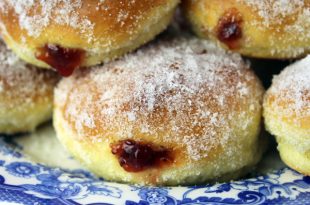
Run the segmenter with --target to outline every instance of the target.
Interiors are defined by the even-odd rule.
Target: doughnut
[[[1,0],[0,5],[0,32],[8,46],[19,56],[27,62],[40,67],[53,68],[57,70],[62,76],[69,76],[78,67],[94,65],[114,59],[130,51],[151,40],[156,35],[166,28],[172,17],[179,0],[141,0],[137,1],[93,0],[48,0],[42,1],[36,0],[30,1],[14,0]]]
[[[52,71],[42,70],[23,62],[10,50],[6,46],[0,39],[0,133],[5,134],[12,134],[32,131],[40,124],[52,118],[53,94],[53,90],[58,80],[58,75]]]
[[[225,48],[238,52],[249,57],[275,59],[292,59],[306,56],[310,51],[310,0],[286,0],[284,1],[278,0],[184,0],[182,4],[182,8],[193,30],[199,37],[211,39]]]
[[[277,76],[273,80],[272,86],[268,90],[265,95],[263,104],[264,110],[264,116],[266,127],[269,131],[269,132],[275,136],[278,143],[278,150],[283,161],[290,167],[306,175],[310,176],[310,55],[302,60],[291,65],[286,68]]]
[[[54,110],[54,125],[59,140],[70,153],[96,174],[108,180],[129,183],[134,183],[150,185],[175,185],[198,184],[208,181],[218,181],[232,179],[251,169],[260,158],[262,151],[261,141],[259,135],[260,131],[263,90],[261,83],[238,54],[229,54],[211,43],[193,38],[176,38],[171,41],[160,41],[142,49],[117,61],[90,69],[81,69],[68,78],[62,79],[55,89]]]

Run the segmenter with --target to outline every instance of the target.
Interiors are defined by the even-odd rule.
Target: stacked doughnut
[[[199,184],[208,181],[217,181],[233,179],[251,170],[261,157],[264,147],[259,138],[263,89],[258,79],[239,55],[227,53],[213,44],[203,40],[193,39],[177,39],[167,42],[160,42],[151,45],[112,63],[86,70],[78,71],[70,77],[62,80],[55,90],[54,126],[59,139],[72,154],[96,174],[109,180],[134,183],[157,185]]]
[[[0,133],[11,134],[22,132],[32,131],[40,124],[50,119],[52,115],[53,95],[53,90],[58,80],[58,76],[52,72],[38,69],[19,60],[17,56],[7,49],[2,40],[0,40]]]
[[[75,68],[93,65],[108,61],[136,48],[148,41],[152,39],[166,27],[170,21],[179,0],[141,0],[137,1],[91,0],[47,0],[43,1],[1,0],[0,5],[0,31],[8,46],[15,51],[17,55],[28,62],[41,67],[52,67],[58,70],[63,76],[67,76],[71,74]]]
[[[287,1],[273,0],[183,0],[183,9],[192,26],[195,33],[202,37],[210,39],[217,42],[225,48],[234,50],[244,55],[252,57],[277,59],[290,58],[295,58],[303,56],[310,52],[310,0],[291,0]]]
[[[198,36],[209,39],[217,43],[226,49],[232,50],[248,57],[278,59],[285,59],[300,58],[310,53],[310,0],[293,0],[289,1],[271,0],[224,0],[220,1],[212,0],[184,0],[182,7],[185,14],[193,30]],[[309,60],[309,56],[307,58],[285,69],[282,74],[275,78],[272,86],[266,94],[264,106],[265,110],[265,123],[267,128],[276,138],[279,144],[279,148],[282,159],[286,163],[291,167],[305,174],[309,175],[310,171],[310,161],[309,152],[310,148],[309,111],[310,102],[309,97],[309,87],[310,83],[309,70],[310,65]]]
[[[285,163],[294,169],[309,176],[310,174],[310,55],[304,59],[284,69],[281,74],[274,78],[273,83],[266,95],[264,101],[264,116],[267,129],[275,136],[279,144],[278,148],[280,152],[281,157]]]

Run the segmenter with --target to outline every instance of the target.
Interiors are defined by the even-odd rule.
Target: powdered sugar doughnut
[[[39,124],[50,119],[52,114],[53,89],[59,77],[54,73],[50,71],[38,70],[38,69],[23,62],[11,51],[7,49],[4,43],[0,39],[0,133],[11,134],[19,132],[25,132],[34,130]]]
[[[183,3],[183,9],[192,25],[193,29],[199,36],[211,39],[219,43],[225,48],[233,50],[250,57],[283,59],[284,58],[295,58],[304,56],[310,52],[310,0],[214,0],[185,0]]]
[[[8,45],[23,59],[32,64],[42,67],[52,67],[58,70],[63,76],[67,76],[71,74],[75,68],[82,66],[88,66],[111,60],[123,54],[136,48],[150,40],[167,26],[179,1],[177,0],[150,0],[128,1],[102,0],[48,0],[42,1],[36,0],[32,1],[16,0],[1,0],[0,5],[0,31]]]
[[[286,164],[296,170],[307,175],[310,175],[310,55],[304,59],[288,67],[279,75],[273,79],[273,84],[266,94],[264,102],[264,114],[266,127],[276,138],[279,144],[278,148],[280,152],[281,157]]]
[[[165,185],[192,184],[234,178],[252,166],[260,159],[262,148],[258,147],[261,115],[261,106],[263,89],[258,79],[237,54],[228,54],[211,43],[195,39],[175,39],[171,42],[161,42],[143,49],[122,59],[104,66],[78,72],[69,78],[63,79],[57,87],[55,93],[54,125],[59,139],[70,152],[90,169],[105,179],[132,183]]]

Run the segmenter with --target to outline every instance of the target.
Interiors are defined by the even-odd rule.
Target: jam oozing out
[[[149,168],[153,168],[160,167],[164,164],[168,163],[172,163],[173,159],[169,150],[163,148],[155,149],[149,144],[140,143],[133,140],[124,140],[111,145],[112,153],[117,156],[120,164],[126,172],[137,172],[142,171]]]
[[[240,14],[237,10],[238,9],[230,9],[221,17],[218,23],[216,31],[217,35],[217,38],[222,42],[226,44],[230,49],[234,49],[238,48],[238,42],[242,37],[242,18]]]
[[[81,65],[84,59],[85,55],[85,51],[81,49],[64,48],[58,45],[50,44],[48,44],[43,47],[39,49],[38,55],[35,57],[38,59],[45,62],[46,63],[58,71],[61,76],[67,77],[71,75],[74,71],[77,68]]]

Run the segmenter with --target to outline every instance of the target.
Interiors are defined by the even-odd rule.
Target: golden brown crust
[[[309,42],[310,43],[310,0],[294,0],[285,2],[273,0],[255,1],[257,0],[226,0],[222,1],[212,0],[185,0],[183,3],[183,8],[195,32],[200,36],[205,38],[209,38],[220,43],[223,47],[237,51],[244,55],[253,57],[266,58],[296,58],[304,56],[310,52]],[[230,11],[237,11],[237,15],[230,19],[223,31],[230,41],[224,40],[219,35],[218,27],[222,20]],[[236,32],[240,34],[238,39],[232,38]]]
[[[309,107],[301,107],[297,112],[292,109],[295,103],[296,103],[296,99],[290,98],[283,98],[283,94],[287,92],[287,97],[291,91],[287,90],[283,90],[281,91],[277,91],[277,93],[273,93],[269,92],[266,96],[265,101],[265,106],[267,106],[275,112],[274,114],[278,116],[283,122],[289,124],[293,124],[301,129],[310,129],[310,116],[308,115],[301,115],[301,113],[307,113],[309,109]],[[305,101],[310,102],[309,94],[306,93],[308,92],[301,92],[304,97]],[[277,114],[275,113],[278,112]]]
[[[264,115],[266,127],[276,138],[279,145],[278,147],[282,159],[289,166],[301,172],[309,175],[310,169],[310,72],[309,68],[310,64],[310,55],[304,59],[293,64],[284,69],[280,74],[273,79],[273,83],[267,92],[264,98]]]
[[[210,74],[218,77],[211,83],[217,83],[216,88],[210,89],[210,85],[207,79],[203,80],[200,85],[192,85],[191,90],[195,88],[198,93],[190,94],[181,90],[183,86],[189,86],[191,74],[182,68],[182,62],[173,59],[170,67],[172,75],[174,69],[182,71],[174,73],[180,77],[175,83],[181,87],[162,93],[150,93],[136,84],[146,85],[153,79],[145,76],[156,76],[162,80],[169,76],[169,71],[163,70],[157,70],[158,74],[151,70],[141,71],[143,65],[139,65],[138,61],[144,62],[143,56],[145,52],[141,51],[136,58],[137,62],[121,61],[105,66],[109,69],[99,68],[79,72],[70,80],[63,80],[61,87],[59,91],[65,93],[66,98],[56,102],[61,104],[64,118],[75,132],[82,135],[83,140],[98,140],[98,137],[107,140],[116,141],[125,139],[132,136],[143,141],[149,141],[159,145],[164,144],[175,149],[185,151],[182,147],[186,146],[186,140],[182,137],[189,136],[198,140],[191,149],[195,149],[198,155],[204,155],[198,138],[206,134],[206,125],[212,126],[213,135],[221,136],[225,127],[220,120],[212,117],[204,117],[200,114],[205,110],[216,114],[220,113],[228,122],[228,117],[232,117],[233,113],[241,113],[248,105],[253,103],[254,108],[257,112],[259,102],[253,102],[262,93],[250,93],[253,98],[241,96],[242,89],[246,92],[258,89],[257,79],[251,70],[247,69],[246,65],[241,63],[241,59],[234,59],[242,69],[238,70],[228,64],[220,67]],[[209,142],[209,140],[204,142],[203,147],[212,147],[205,156],[214,155],[221,150],[220,141]],[[108,95],[113,88],[117,90],[113,93],[114,105],[109,101],[102,100],[102,95]],[[183,96],[178,101],[179,106],[170,101],[179,93]],[[126,130],[120,135],[110,135],[104,133],[113,133],[130,127],[130,131]],[[156,55],[170,52],[155,48]],[[147,124],[149,131],[143,132],[141,126]],[[111,116],[109,112],[112,108],[116,110],[115,116]],[[174,136],[170,142],[166,140],[167,135]],[[92,125],[87,124],[87,117],[91,117]],[[99,77],[105,78],[102,82],[104,86],[100,86]],[[131,68],[121,69],[127,63]],[[218,128],[214,126],[212,120],[216,120]],[[225,101],[225,105],[219,105],[220,100]],[[136,63],[137,70],[130,66]],[[148,95],[154,95],[154,99],[149,99]],[[210,62],[208,66],[216,66],[217,65]],[[118,104],[118,99],[124,99],[124,101]],[[164,84],[156,85],[161,89]],[[131,121],[131,114],[136,120]],[[194,119],[190,120],[183,119],[187,117]],[[238,92],[237,86],[242,86]],[[171,121],[178,125],[174,127]],[[195,125],[192,120],[199,122]],[[87,115],[85,119],[80,116]]]
[[[272,85],[266,94],[265,99],[265,105],[266,111],[277,118],[285,123],[293,125],[297,128],[304,130],[310,130],[310,74],[309,70],[310,62],[310,55],[302,60],[295,63],[289,66],[273,79],[273,83]]]
[[[37,23],[32,19],[35,22],[26,22],[16,23],[21,21],[20,16],[23,12],[17,13],[15,9],[16,4],[12,3],[3,3],[4,5],[0,13],[1,19],[6,28],[6,30],[16,42],[21,44],[26,42],[30,45],[36,46],[39,45],[44,45],[47,38],[53,37],[52,38],[50,43],[62,44],[66,45],[66,43],[87,48],[90,47],[90,43],[97,43],[99,44],[106,43],[106,36],[110,36],[114,38],[111,42],[127,39],[132,33],[137,32],[137,29],[146,18],[153,8],[166,5],[168,1],[161,0],[122,1],[121,2],[111,0],[103,1],[95,0],[97,1],[85,1],[79,6],[72,6],[75,4],[70,1],[71,6],[67,5],[62,7],[58,5],[63,3],[56,3],[56,5],[47,0],[45,12],[49,3],[54,11],[47,11],[51,13],[48,15],[40,13],[44,6],[37,2],[30,7],[20,8],[23,9],[28,9],[27,16],[29,20],[36,15],[47,17],[48,25],[46,26],[42,23],[41,25],[30,25],[34,30],[30,31],[27,29],[27,23],[32,24]],[[77,22],[68,22],[71,26],[56,21],[60,11],[56,12],[61,8],[65,8],[64,12],[68,12],[67,14],[63,14],[63,18],[68,17],[71,21],[70,15],[77,15]],[[55,30],[64,32],[67,35],[55,36]],[[90,23],[89,27],[84,28],[86,20]],[[52,27],[49,29],[43,31],[47,27]],[[82,29],[88,29],[91,31],[86,31]],[[53,1],[56,2],[63,2],[61,1]]]
[[[238,169],[256,162],[260,155],[257,146],[260,120],[261,116],[261,105],[263,89],[258,79],[243,61],[239,55],[229,54],[208,42],[195,39],[177,39],[169,43],[163,42],[143,49],[118,61],[99,67],[87,70],[81,70],[69,78],[62,80],[55,92],[55,126],[59,138],[71,152],[98,174],[110,178],[109,171],[104,168],[96,167],[96,153],[104,154],[100,147],[110,150],[110,145],[128,139],[171,150],[175,157],[172,165],[161,168],[156,168],[132,175],[121,170],[111,179],[151,184],[160,184],[164,183],[173,184],[183,183],[191,166],[197,166],[196,173],[187,180],[195,184],[200,171],[204,180]],[[165,172],[171,173],[175,169],[186,170],[179,179],[169,177],[165,180]],[[237,159],[228,165],[227,170],[216,171],[226,159]],[[78,147],[86,153],[81,155],[73,150]],[[204,174],[203,167],[212,170],[210,175]],[[116,157],[109,153],[106,157],[114,161]],[[245,150],[246,156],[241,155],[241,150]],[[134,176],[135,180],[127,179]],[[124,174],[127,178],[119,177]]]
[[[5,47],[5,45],[1,40],[0,45],[0,133],[11,133],[31,131],[33,129],[39,124],[47,120],[51,117],[53,94],[53,90],[59,78],[56,73],[49,71],[39,70],[33,66],[27,64],[18,59],[18,57]]]
[[[19,54],[23,58],[29,62],[37,65],[46,67],[47,65],[35,59],[37,53],[37,49],[41,48],[48,44],[54,44],[59,45],[65,48],[77,48],[85,50],[87,55],[83,65],[91,65],[106,61],[119,56],[135,48],[148,41],[165,28],[179,0],[152,0],[130,1],[116,1],[110,0],[102,1],[98,0],[76,1],[50,0],[42,2],[36,1],[32,3],[16,2],[8,0],[4,0],[0,5],[0,30],[7,44]],[[19,50],[16,46],[28,51],[28,53]]]

